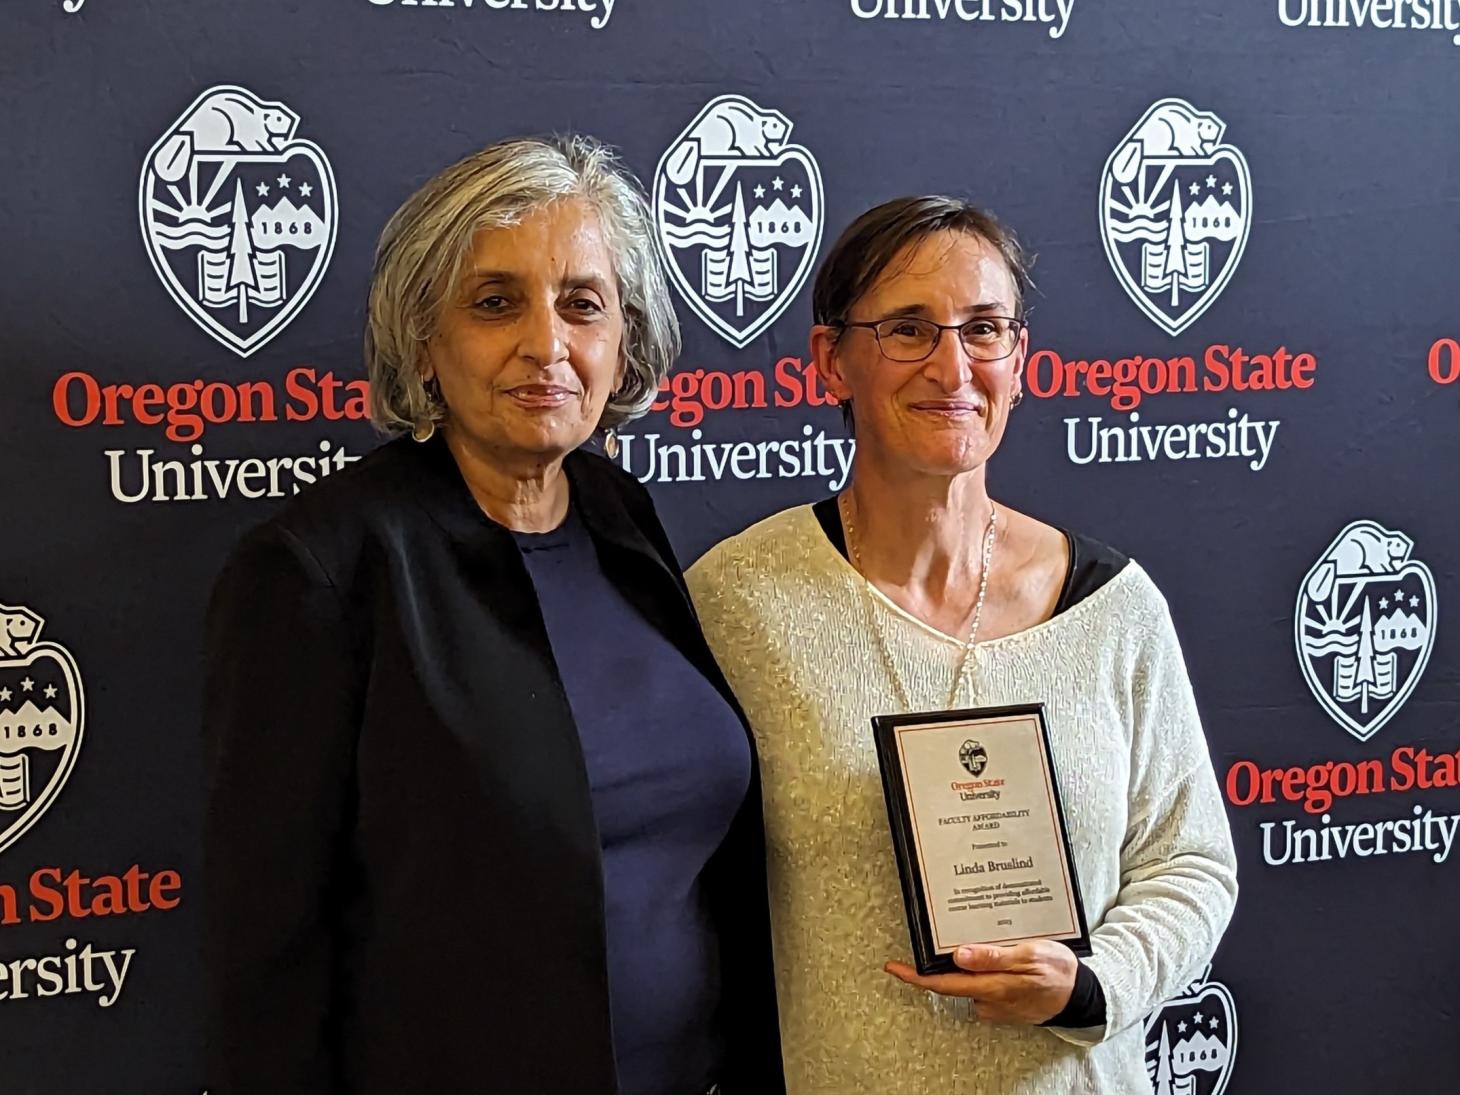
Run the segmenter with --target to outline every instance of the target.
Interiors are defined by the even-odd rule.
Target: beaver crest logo
[[[987,767],[988,757],[986,750],[979,742],[969,739],[962,744],[959,753],[960,763],[969,774],[975,777],[980,776]]]
[[[788,143],[793,123],[780,111],[766,110],[742,95],[723,95],[709,102],[670,145],[660,161],[654,177],[652,201],[659,242],[671,280],[687,303],[713,330],[737,348],[744,348],[783,313],[808,277],[818,251],[824,223],[824,197],[818,163],[804,147]]]
[[[1412,558],[1413,541],[1401,532],[1387,529],[1370,519],[1351,522],[1321,554],[1301,583],[1295,615],[1295,641],[1302,674],[1322,707],[1341,726],[1360,741],[1367,741],[1398,711],[1414,689],[1427,664],[1433,646],[1436,621],[1436,596],[1432,573],[1424,563]]]
[[[1221,1095],[1226,1090],[1236,1057],[1238,1034],[1237,1016],[1233,997],[1225,985],[1210,980],[1210,965],[1201,976],[1147,1019],[1145,1025],[1146,1047],[1145,1064],[1155,1095]]]
[[[1219,296],[1234,273],[1245,247],[1251,223],[1251,183],[1247,162],[1239,149],[1222,141],[1226,124],[1213,113],[1199,111],[1184,99],[1170,98],[1157,101],[1119,142],[1103,168],[1100,197],[1100,224],[1107,257],[1125,291],[1149,318],[1174,337],[1196,320]]]
[[[45,620],[27,608],[0,604],[0,827],[0,853],[20,838],[56,800],[72,772],[81,745],[84,720],[83,690],[76,664],[68,651],[58,644],[40,641]]]
[[[330,164],[316,144],[294,138],[300,117],[282,103],[265,101],[241,86],[217,86],[204,91],[161,136],[146,155],[141,176],[139,205],[142,231],[151,261],[165,287],[188,315],[222,344],[245,358],[268,342],[298,314],[320,283],[333,251],[337,224],[337,192]]]

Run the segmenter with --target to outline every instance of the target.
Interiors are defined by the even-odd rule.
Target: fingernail
[[[956,956],[958,960],[967,961],[973,960],[974,956],[974,950],[970,947],[965,946],[957,948]]]

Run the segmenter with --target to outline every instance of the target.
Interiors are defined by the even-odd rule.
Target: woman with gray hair
[[[463,1091],[544,1095],[760,1095],[783,1090],[769,949],[757,767],[745,723],[700,633],[677,562],[647,494],[633,478],[581,446],[645,411],[678,350],[678,332],[641,191],[600,143],[575,139],[502,141],[444,170],[408,199],[383,230],[369,296],[366,350],[375,423],[400,437],[314,487],[242,541],[217,583],[208,618],[206,706],[213,784],[206,826],[211,1090],[215,1095],[361,1095]]]

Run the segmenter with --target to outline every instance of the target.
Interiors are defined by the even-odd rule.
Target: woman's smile
[[[547,411],[562,408],[578,397],[580,393],[566,386],[548,383],[527,383],[505,389],[504,393],[516,404],[523,409],[531,411]]]

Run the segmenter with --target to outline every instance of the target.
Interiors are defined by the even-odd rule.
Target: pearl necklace
[[[878,647],[885,669],[904,712],[910,711],[912,706],[901,677],[898,673],[876,614],[870,590],[871,584],[862,562],[859,539],[852,519],[850,491],[840,497],[839,504],[855,569],[863,579],[863,607]],[[976,602],[968,636],[963,644],[944,708],[951,709],[962,681],[970,652],[976,641],[987,590],[997,524],[997,509],[991,504],[989,518],[983,540],[981,570]]]

